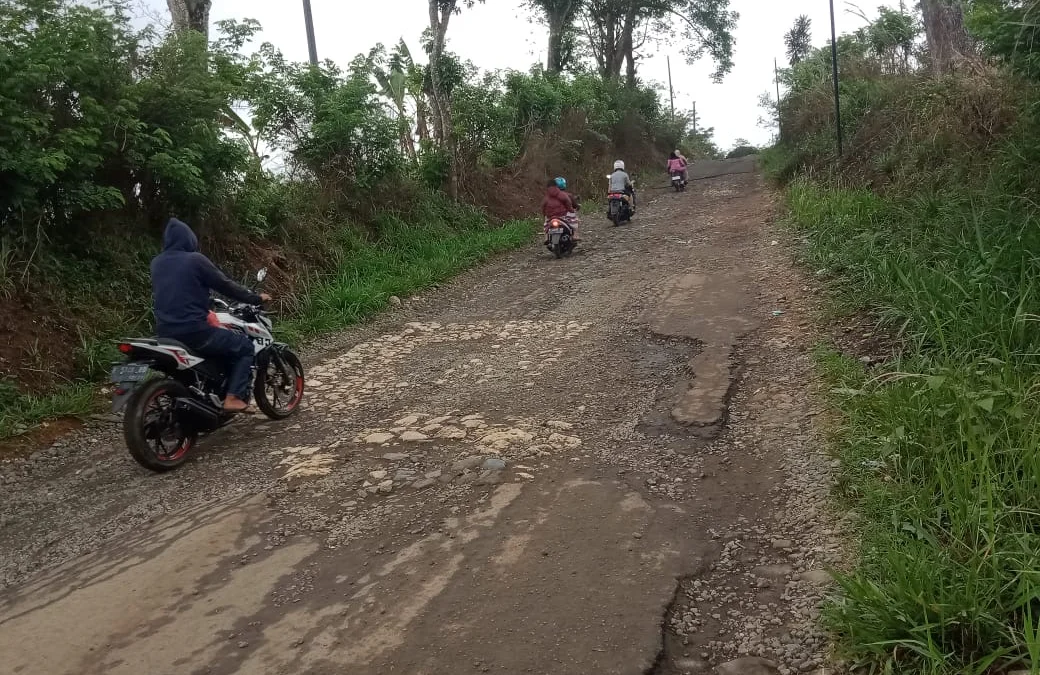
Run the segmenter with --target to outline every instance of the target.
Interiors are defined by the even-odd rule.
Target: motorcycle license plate
[[[562,228],[552,228],[547,232],[552,235],[558,234],[562,234],[565,230]]]
[[[147,376],[150,369],[148,365],[140,364],[128,364],[114,367],[111,373],[110,380],[114,383],[126,383],[143,381]]]

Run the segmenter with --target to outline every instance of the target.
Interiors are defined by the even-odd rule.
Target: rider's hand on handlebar
[[[262,302],[269,302],[272,300],[272,296],[266,293],[260,293],[259,296]]]

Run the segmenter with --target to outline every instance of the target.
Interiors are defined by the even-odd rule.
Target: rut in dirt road
[[[752,161],[696,165],[691,185],[685,194],[645,194],[635,222],[618,228],[587,212],[581,253],[559,262],[533,244],[328,343],[310,356],[307,407],[285,425],[246,420],[202,441],[196,458],[170,476],[144,475],[125,455],[115,428],[98,428],[4,470],[0,526],[0,650],[15,673],[554,673],[795,673],[823,667],[826,645],[813,622],[828,565],[840,564],[840,549],[824,509],[830,463],[814,450],[808,292],[770,226],[773,206]]]

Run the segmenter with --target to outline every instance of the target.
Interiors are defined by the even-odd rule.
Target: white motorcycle
[[[200,434],[211,432],[229,423],[235,416],[222,410],[228,380],[226,364],[212,361],[192,353],[191,349],[176,340],[138,338],[121,340],[118,348],[128,359],[114,366],[110,378],[114,385],[112,411],[117,412],[125,408],[124,435],[131,456],[145,468],[159,473],[174,469],[186,460]],[[274,341],[271,321],[262,307],[241,303],[231,304],[214,298],[213,309],[217,322],[225,329],[243,333],[253,342],[255,353],[252,374],[254,399],[260,410],[271,419],[286,419],[298,409],[304,393],[305,374],[298,356],[285,345]],[[266,268],[257,273],[257,284],[266,279]]]

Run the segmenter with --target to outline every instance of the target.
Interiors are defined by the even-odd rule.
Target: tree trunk
[[[430,67],[434,128],[435,136],[449,158],[449,194],[456,199],[459,194],[458,157],[454,136],[450,101],[447,94],[443,89],[440,77],[440,65],[444,50],[446,33],[451,16],[455,8],[455,0],[429,0],[430,27],[433,33],[433,39],[430,57]]]
[[[961,0],[921,0],[921,7],[933,74],[941,76],[954,71],[973,51],[973,43],[964,26],[964,15]]]
[[[201,33],[208,39],[210,9],[212,4],[212,0],[166,0],[173,20],[174,30],[178,32],[193,30]]]
[[[567,36],[567,31],[572,27],[575,11],[575,0],[560,0],[556,3],[544,5],[544,9],[549,30],[547,61],[547,72],[551,74],[560,74],[567,65],[570,54],[565,52],[565,40]]]
[[[634,54],[634,49],[630,35],[626,42],[624,52],[625,52],[626,72],[626,87],[633,89],[636,87],[636,64]]]
[[[549,30],[546,71],[550,74],[557,74],[561,73],[565,64],[563,62],[563,51],[564,25],[559,21],[559,17],[549,17]]]
[[[419,94],[415,96],[416,112],[416,128],[415,132],[421,142],[430,140],[430,132],[428,124],[428,108],[423,94]]]
[[[620,34],[613,55],[613,60],[611,64],[610,79],[614,82],[620,82],[622,68],[627,65],[627,86],[635,86],[634,33],[636,28],[638,8],[636,2],[629,2],[626,12],[620,27]]]

